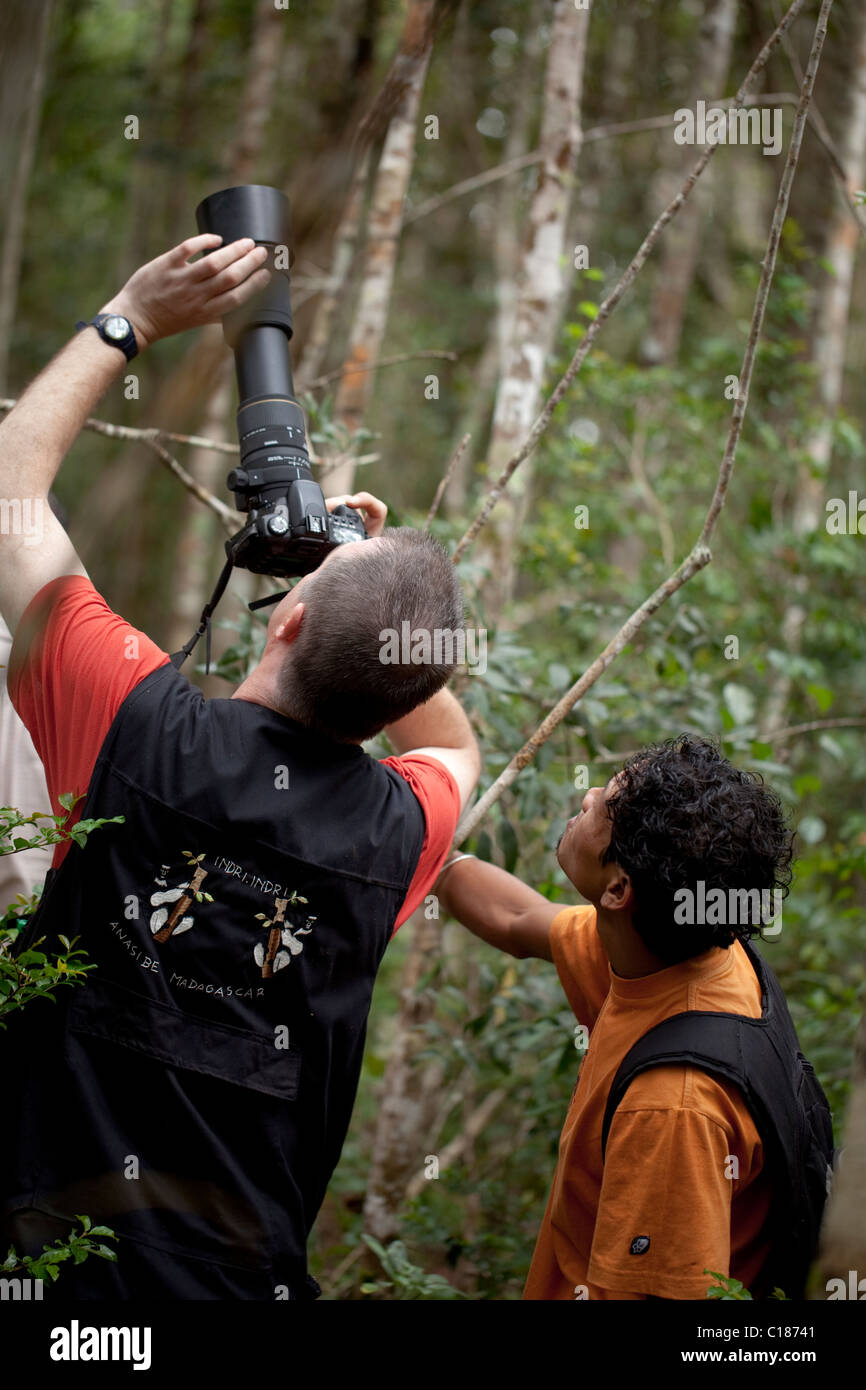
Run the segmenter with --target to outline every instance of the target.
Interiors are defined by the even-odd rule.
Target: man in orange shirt
[[[449,859],[436,887],[443,907],[482,939],[519,958],[534,956],[554,962],[575,1016],[590,1038],[561,1137],[558,1163],[524,1293],[525,1299],[703,1299],[712,1281],[706,1270],[741,1279],[748,1288],[759,1274],[770,1250],[765,1228],[771,1198],[762,1142],[739,1088],[692,1065],[656,1065],[635,1077],[614,1115],[603,1159],[602,1126],[610,1085],[625,1054],[650,1028],[674,1014],[697,1009],[761,1017],[761,987],[741,942],[762,929],[758,924],[683,921],[683,890],[730,889],[787,892],[792,841],[777,797],[754,776],[732,766],[709,741],[684,736],[636,754],[606,786],[590,789],[556,847],[560,867],[591,906],[560,908],[498,867],[468,856]]]

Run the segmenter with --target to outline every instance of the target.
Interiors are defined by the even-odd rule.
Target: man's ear
[[[300,602],[292,607],[287,616],[274,630],[274,640],[290,643],[295,641],[300,632],[306,605]]]
[[[630,877],[620,866],[614,863],[609,865],[610,875],[601,897],[599,906],[608,911],[621,911],[629,909],[633,906],[634,898],[634,892]]]

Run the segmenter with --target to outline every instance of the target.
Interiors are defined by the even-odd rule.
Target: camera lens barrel
[[[240,400],[237,417],[241,461],[227,478],[238,509],[248,513],[247,524],[225,544],[233,564],[263,574],[300,575],[316,568],[334,546],[366,537],[362,521],[355,513],[334,519],[328,514],[321,488],[312,477],[303,414],[294,396],[289,345],[293,330],[290,294],[291,237],[288,200],[280,190],[263,185],[244,185],[218,191],[202,201],[195,212],[199,231],[220,234],[224,244],[247,237],[269,248],[270,283],[247,304],[223,317],[224,338],[234,352]]]
[[[243,238],[251,238],[260,243],[289,248],[291,240],[290,216],[288,198],[279,190],[270,186],[256,185],[242,185],[218,191],[204,199],[196,208],[196,221],[201,232],[210,232],[222,236],[224,245]]]

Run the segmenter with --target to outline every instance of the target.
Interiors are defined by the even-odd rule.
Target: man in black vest
[[[263,287],[262,249],[205,235],[191,239],[141,269],[32,384],[0,428],[0,496],[18,500],[31,523],[0,535],[0,610],[14,634],[8,689],[45,765],[53,810],[64,792],[83,795],[72,817],[124,817],[79,844],[59,845],[41,908],[23,939],[77,937],[97,969],[51,1008],[35,1003],[11,1016],[2,1056],[7,1132],[0,1147],[0,1237],[27,1255],[70,1231],[79,1212],[118,1232],[118,1259],[64,1265],[56,1296],[72,1299],[305,1299],[319,1292],[306,1269],[306,1240],[341,1150],[356,1093],[374,977],[390,937],[431,889],[480,772],[478,749],[466,716],[444,687],[455,666],[444,644],[422,663],[392,664],[381,653],[389,630],[456,634],[464,618],[453,567],[441,547],[421,532],[384,528],[385,507],[367,493],[338,499],[366,512],[369,541],[339,547],[274,608],[261,661],[230,699],[205,701],[154,642],[110,611],[45,501],[61,460],[101,396],[135,353],[160,337],[218,319]],[[397,756],[376,762],[360,744],[384,728]]]

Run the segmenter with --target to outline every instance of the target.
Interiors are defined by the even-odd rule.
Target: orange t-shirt
[[[59,796],[70,791],[82,796],[65,823],[70,827],[81,817],[85,795],[102,744],[123,701],[143,679],[170,660],[169,654],[114,612],[86,576],[64,575],[49,582],[35,594],[18,624],[9,662],[8,687],[11,702],[30,734],[44,767],[53,814],[62,814]],[[452,774],[440,761],[426,754],[410,754],[380,760],[408,782],[423,811],[426,827],[420,858],[394,927],[395,932],[430,893],[451,846],[460,811],[460,791]],[[72,843],[68,840],[57,844],[52,864],[58,869]],[[45,808],[24,807],[25,812]]]
[[[770,1247],[763,1234],[771,1196],[761,1140],[738,1087],[690,1065],[653,1067],[635,1077],[614,1114],[603,1163],[600,1138],[606,1101],[615,1073],[628,1050],[649,1029],[671,1015],[691,1009],[761,1016],[760,986],[743,947],[717,948],[648,976],[628,980],[613,973],[597,930],[593,906],[560,911],[550,924],[553,959],[574,1014],[591,1036],[560,1140],[558,1162],[523,1297],[527,1299],[704,1299],[712,1281],[705,1269],[742,1280],[747,1289],[760,1271]]]

